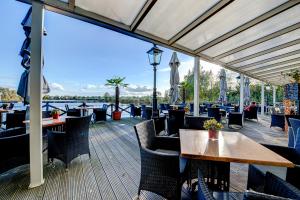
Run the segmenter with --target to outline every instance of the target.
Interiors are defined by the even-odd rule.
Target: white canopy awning
[[[246,75],[253,78],[276,85],[280,85],[289,81],[280,74],[289,70],[300,68],[300,0],[212,0],[208,1],[190,0],[78,0],[44,0],[47,9],[60,13],[91,23],[147,41],[151,42],[194,56],[199,56],[204,60],[219,64],[226,68]],[[30,4],[32,0],[18,0]]]

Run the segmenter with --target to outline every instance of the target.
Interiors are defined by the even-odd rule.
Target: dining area
[[[190,128],[186,126],[180,129],[178,137],[160,136],[156,134],[154,121],[148,120],[135,125],[135,130],[140,149],[141,159],[141,179],[139,190],[147,190],[159,194],[168,199],[182,199],[181,195],[182,187],[186,189],[193,199],[292,199],[300,199],[299,182],[295,177],[299,177],[299,159],[300,154],[296,150],[291,148],[268,143],[261,143],[236,130],[220,130],[217,137],[212,137],[209,130],[203,130],[206,128]],[[231,185],[232,172],[239,174],[239,176],[245,175],[246,182],[243,190],[236,191]],[[236,165],[243,165],[243,173],[236,171]],[[159,185],[167,182],[168,186]],[[240,184],[234,180],[233,185]],[[160,177],[156,177],[158,173]]]

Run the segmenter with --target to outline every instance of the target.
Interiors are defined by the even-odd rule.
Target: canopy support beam
[[[147,0],[147,1],[137,16],[134,20],[130,27],[130,29],[131,31],[135,31],[140,24],[146,16],[157,1],[158,0]]]
[[[263,117],[264,113],[265,100],[264,89],[264,82],[261,82],[261,114]]]
[[[244,103],[244,74],[240,74],[240,105],[239,107],[240,113],[243,113]]]
[[[199,116],[199,82],[200,66],[200,58],[196,56],[195,58],[194,56],[194,116]]]
[[[30,176],[30,183],[29,187],[31,188],[39,186],[44,183],[43,172],[43,166],[42,143],[42,76],[43,56],[42,47],[43,43],[42,39],[43,35],[44,19],[44,8],[42,3],[36,1],[32,1],[32,25],[31,32],[32,36],[31,43],[31,67],[29,76],[30,112]]]

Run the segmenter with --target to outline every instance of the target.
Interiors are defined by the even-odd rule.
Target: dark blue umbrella
[[[30,47],[31,39],[31,32],[32,12],[32,8],[30,8],[21,23],[22,26],[26,36],[26,38],[23,43],[21,49],[19,53],[22,58],[21,64],[24,68],[25,70],[22,74],[20,80],[17,92],[17,94],[24,98],[24,104],[28,104],[29,102],[29,81],[30,65],[31,51]],[[46,94],[50,92],[50,88],[49,85],[44,76],[43,77],[43,93]],[[44,35],[46,35],[46,32],[44,28]],[[44,61],[43,59],[43,63],[44,65]]]

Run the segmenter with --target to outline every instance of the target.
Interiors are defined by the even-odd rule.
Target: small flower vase
[[[58,119],[59,118],[59,114],[57,113],[56,113],[52,115],[53,119]]]
[[[214,129],[210,129],[208,130],[209,138],[209,139],[216,140],[218,140],[219,135],[219,131]]]

